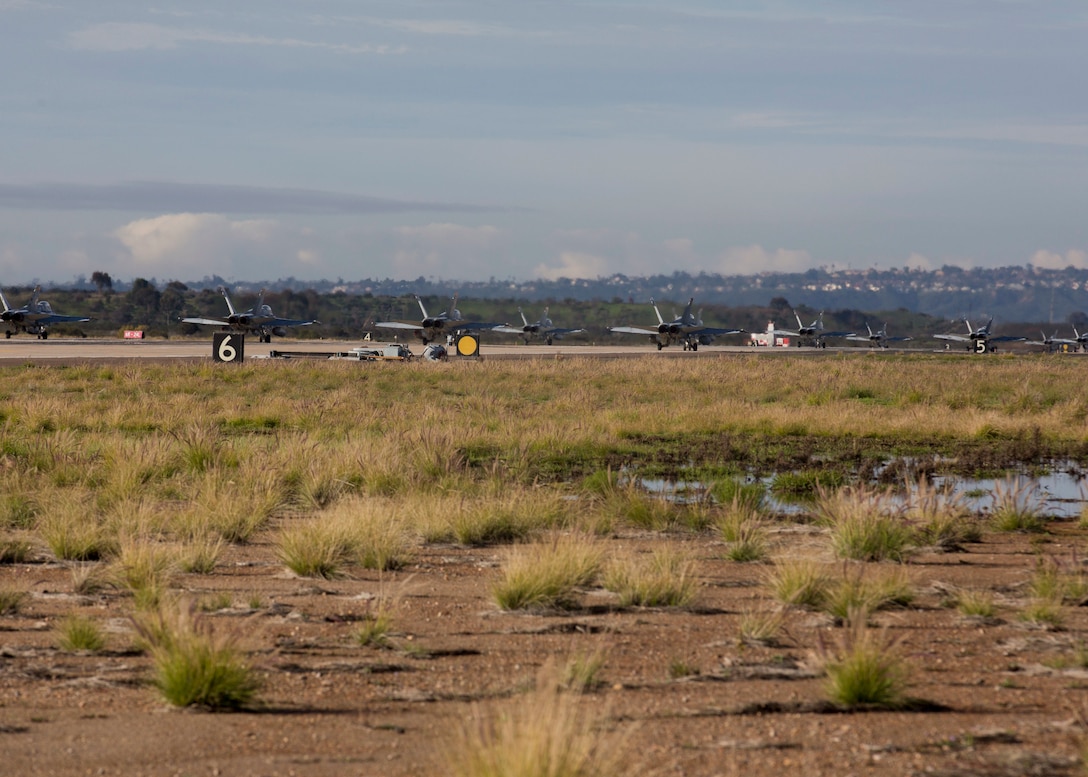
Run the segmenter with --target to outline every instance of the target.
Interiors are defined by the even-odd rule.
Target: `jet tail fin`
[[[655,300],[651,296],[650,303],[654,310],[660,324],[664,324],[663,318],[655,302]]]
[[[221,292],[224,297],[228,310],[228,314],[235,317],[236,313],[226,287],[219,287],[219,291]]]
[[[2,289],[0,289],[0,304],[2,304],[5,312],[9,311],[11,309],[6,299],[3,294]]]

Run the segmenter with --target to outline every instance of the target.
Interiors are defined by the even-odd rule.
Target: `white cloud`
[[[750,274],[764,271],[787,272],[797,272],[809,269],[816,265],[808,251],[800,250],[778,249],[770,252],[759,245],[728,248],[718,257],[717,266],[708,269],[712,272],[719,272],[723,274]]]
[[[1069,266],[1079,269],[1085,269],[1088,265],[1088,251],[1071,249],[1062,254],[1045,250],[1039,250],[1034,253],[1029,261],[1032,266],[1047,269],[1063,269]]]
[[[379,54],[402,53],[406,50],[403,46],[372,45],[368,44],[357,46],[291,38],[276,38],[243,34],[222,33],[202,29],[180,28],[148,23],[107,22],[90,26],[82,30],[70,33],[69,39],[73,48],[81,50],[115,52],[137,50],[174,50],[184,43],[209,43],[223,45],[243,45],[294,48],[322,49],[339,53],[362,54]]]
[[[425,35],[469,37],[498,36],[510,36],[518,33],[513,28],[498,24],[491,24],[455,19],[388,19],[366,18],[365,23],[405,32]]]
[[[533,277],[541,279],[554,281],[560,278],[581,279],[593,279],[606,274],[607,263],[604,258],[592,254],[568,251],[563,251],[558,258],[558,265],[539,264],[532,272]]]
[[[487,225],[473,227],[450,223],[432,223],[427,225],[398,227],[393,230],[395,245],[393,253],[393,264],[397,277],[406,277],[440,275],[457,278],[487,277],[497,265],[492,254],[501,235],[499,228]]]
[[[115,230],[113,235],[127,251],[118,258],[120,273],[134,275],[197,278],[203,275],[218,274],[224,277],[279,277],[320,268],[319,253],[301,244],[305,236],[272,220],[247,220],[233,221],[220,214],[202,213],[178,213],[133,221]]]

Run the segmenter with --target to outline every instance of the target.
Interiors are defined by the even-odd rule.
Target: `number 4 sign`
[[[221,332],[213,334],[213,359],[218,362],[242,362],[244,357],[244,335],[230,332]]]

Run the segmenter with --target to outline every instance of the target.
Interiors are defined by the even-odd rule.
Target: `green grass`
[[[822,606],[823,610],[843,623],[851,617],[867,617],[869,613],[893,606],[907,606],[914,600],[915,592],[907,574],[902,566],[868,570],[863,567],[853,570],[845,568],[842,576],[828,587]]]
[[[244,708],[253,704],[261,685],[254,670],[238,646],[238,634],[216,632],[208,619],[191,607],[172,606],[135,621],[138,631],[148,644],[153,663],[153,684],[165,701],[176,707],[203,707],[215,710]]]
[[[640,606],[651,607],[683,607],[691,605],[696,598],[698,587],[693,560],[681,551],[670,547],[663,547],[652,551],[648,556],[639,556],[613,561],[604,573],[603,584],[609,590],[618,594],[620,607]]]
[[[590,652],[577,652],[568,659],[563,669],[561,681],[564,688],[579,693],[591,692],[602,684],[600,673],[605,665],[607,656],[605,651],[600,649]]]
[[[996,610],[993,593],[989,591],[967,589],[957,593],[955,600],[957,610],[964,616],[983,618],[991,618],[995,616]]]
[[[512,548],[507,554],[501,578],[492,586],[492,594],[499,607],[505,610],[571,608],[578,603],[579,589],[594,582],[599,574],[603,549],[593,540],[581,535],[557,535],[549,540]]]
[[[766,560],[768,554],[767,535],[764,521],[758,510],[737,499],[725,509],[715,524],[722,539],[729,544],[725,556],[734,562],[753,562]]]
[[[897,643],[884,632],[871,629],[865,625],[863,618],[852,618],[850,626],[844,630],[838,645],[830,649],[824,647],[827,695],[832,702],[845,707],[871,707],[896,708],[903,705],[909,676],[906,664],[899,651]]]
[[[342,523],[316,519],[311,519],[300,523],[292,523],[284,527],[274,539],[275,554],[289,570],[301,577],[311,577],[329,579],[340,577],[352,554],[352,543],[347,529]]]
[[[0,588],[0,615],[12,615],[19,612],[28,595],[27,591],[7,585]]]
[[[33,547],[31,543],[26,539],[14,537],[0,538],[0,564],[17,564],[26,562],[31,558]]]
[[[825,602],[832,580],[827,565],[811,559],[783,559],[775,563],[774,567],[765,577],[764,583],[775,599],[783,605],[799,607],[818,608]]]
[[[912,527],[891,507],[888,493],[859,487],[842,489],[833,493],[821,493],[816,506],[820,522],[830,527],[832,549],[839,558],[861,561],[903,560],[913,541]]]
[[[995,484],[990,522],[995,530],[1003,532],[1016,532],[1037,533],[1045,530],[1045,522],[1042,512],[1044,503],[1037,486],[1022,480],[1010,477]]]
[[[95,620],[74,614],[66,617],[58,625],[56,629],[56,638],[57,646],[62,650],[71,652],[84,651],[95,653],[103,650],[106,644],[106,640],[101,628]]]

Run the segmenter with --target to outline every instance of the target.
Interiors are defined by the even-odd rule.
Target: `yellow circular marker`
[[[457,338],[456,345],[456,349],[459,356],[471,357],[478,355],[479,345],[478,337],[471,335],[462,335]]]

